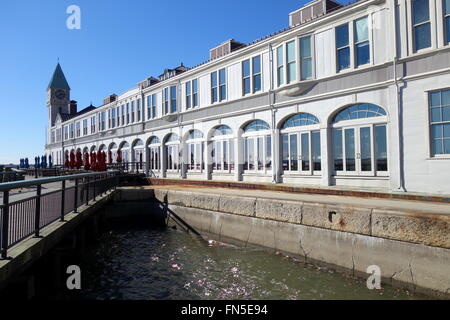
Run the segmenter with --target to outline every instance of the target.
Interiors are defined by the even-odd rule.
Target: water
[[[285,256],[256,249],[241,248],[235,246],[204,242],[181,231],[169,229],[157,229],[141,224],[121,224],[110,227],[100,237],[96,244],[90,247],[82,262],[82,290],[77,298],[88,299],[117,299],[121,300],[178,299],[196,300],[201,299],[239,300],[262,299],[298,300],[313,299],[412,299],[423,298],[403,290],[386,287],[381,291],[369,291],[363,280],[357,280],[325,268],[299,262]]]

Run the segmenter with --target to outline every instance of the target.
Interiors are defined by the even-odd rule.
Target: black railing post
[[[97,190],[96,185],[96,176],[93,180],[93,187],[94,189],[93,196],[94,194],[93,201],[96,201],[96,190],[97,192],[96,188]]]
[[[6,260],[7,256],[8,242],[9,233],[8,235],[9,229],[9,191],[4,191],[3,194],[3,206],[4,204],[2,222],[3,223],[2,228],[2,235],[1,258]]]
[[[35,237],[40,237],[39,230],[40,232],[40,213],[41,193],[42,189],[41,185],[37,185],[36,198],[35,218]]]
[[[74,194],[75,194],[74,199],[74,213],[77,213],[78,203],[78,179],[75,179],[75,183]]]
[[[60,218],[60,222],[62,222],[64,221],[65,209],[65,199],[66,181],[64,180],[62,181],[61,196],[61,209]]]
[[[85,182],[86,186],[86,206],[89,205],[89,178],[85,178],[86,184]]]

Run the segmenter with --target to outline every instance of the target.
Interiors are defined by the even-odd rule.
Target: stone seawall
[[[221,239],[234,239],[250,245],[260,246],[302,257],[306,260],[318,261],[344,268],[354,274],[364,275],[370,265],[378,265],[381,269],[384,283],[401,284],[409,289],[450,298],[450,216],[442,214],[394,210],[382,207],[376,208],[361,206],[302,201],[291,201],[283,199],[265,198],[259,195],[249,196],[209,193],[205,190],[193,191],[174,190],[174,188],[156,187],[148,189],[122,189],[116,196],[123,200],[143,200],[150,199],[169,204],[169,208],[193,227],[200,231],[211,234]]]

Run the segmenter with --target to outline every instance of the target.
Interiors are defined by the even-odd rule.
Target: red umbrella
[[[101,171],[102,169],[102,152],[99,150],[97,153],[97,161],[98,165],[97,166],[96,171]]]
[[[101,171],[107,171],[106,160],[106,154],[103,150],[102,155],[102,166],[101,170],[102,169]]]
[[[77,151],[76,156],[76,166],[77,170],[79,170],[83,164],[82,158],[82,154],[81,151]]]
[[[122,154],[121,150],[118,150],[117,155],[116,162],[118,163],[122,163],[123,159],[122,161]]]
[[[70,165],[69,160],[69,155],[67,152],[65,155],[65,167],[68,168],[69,168]]]
[[[97,169],[97,159],[96,154],[97,153],[93,152],[91,154],[91,169],[92,171],[96,171]]]
[[[86,152],[84,155],[84,168],[85,170],[89,170],[90,168],[89,158],[89,154]]]
[[[76,164],[75,161],[75,155],[73,151],[70,154],[70,168],[73,169],[74,169]]]

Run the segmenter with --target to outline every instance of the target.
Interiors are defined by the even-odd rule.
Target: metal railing
[[[131,173],[145,173],[146,167],[146,163],[144,162],[126,162],[122,163],[117,163],[107,164],[107,167],[110,169],[118,170],[122,172]]]
[[[91,201],[110,190],[116,188],[119,183],[119,172],[113,171],[108,172],[80,174],[77,175],[47,178],[0,184],[0,191],[3,195],[3,203],[0,207],[0,237],[1,259],[6,259],[9,248],[31,236],[40,237],[40,232],[42,228],[58,220],[63,222],[66,215],[71,212],[77,213],[79,207],[86,205]],[[32,187],[36,189],[36,195],[11,202],[10,201],[12,189],[13,190]],[[61,182],[61,188],[53,191],[43,193],[43,185]]]

